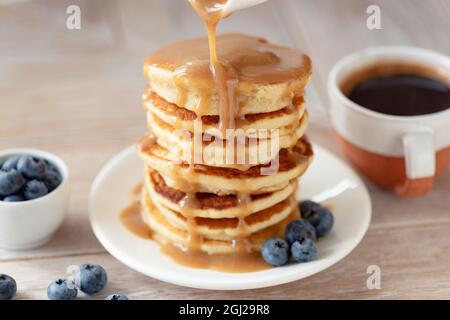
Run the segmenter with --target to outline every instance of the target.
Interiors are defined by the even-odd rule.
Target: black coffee
[[[446,84],[428,77],[412,74],[394,74],[392,75],[374,76],[356,84],[349,92],[348,98],[360,105],[368,109],[385,114],[403,116],[409,116],[429,114],[441,111],[450,108],[450,88]]]

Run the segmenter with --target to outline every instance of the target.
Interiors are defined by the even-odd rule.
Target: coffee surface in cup
[[[358,76],[351,81],[350,88],[347,83],[347,92],[344,92],[350,100],[365,108],[378,112],[391,115],[404,116],[410,116],[430,114],[445,110],[450,108],[450,86],[436,77],[432,77],[433,73],[424,68],[412,67],[402,66],[397,69],[393,66],[388,67],[384,66],[380,66],[360,72]]]

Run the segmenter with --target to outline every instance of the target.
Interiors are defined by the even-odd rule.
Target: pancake
[[[190,247],[190,234],[185,230],[174,227],[160,212],[156,207],[146,192],[142,192],[142,216],[143,220],[153,231],[155,235],[155,239],[164,244],[171,243],[185,247]],[[266,240],[273,237],[283,237],[285,226],[291,221],[299,218],[298,209],[294,208],[292,212],[283,220],[276,224],[248,236],[245,241],[247,248],[253,251],[258,251]],[[215,240],[204,237],[198,245],[200,250],[209,254],[232,253],[240,252],[242,249],[236,245],[236,240],[231,241],[225,240]]]
[[[201,120],[201,131],[214,135],[218,132],[219,120],[219,116],[206,116],[198,117],[194,112],[187,109],[168,102],[152,91],[144,99],[144,107],[148,113],[152,113],[169,125],[176,129],[183,129],[194,132],[195,120]],[[235,129],[244,129],[242,130],[252,129],[256,130],[260,129],[271,130],[295,125],[305,112],[306,106],[303,97],[299,97],[295,97],[286,105],[278,110],[270,112],[269,111],[258,113],[244,115],[237,119]]]
[[[291,49],[273,44],[264,39],[236,33],[227,33],[217,37],[218,57],[223,64],[229,66],[237,80],[236,89],[236,94],[239,99],[239,107],[236,114],[238,116],[276,111],[290,104],[291,99],[303,92],[311,77],[312,67],[309,57],[301,53]],[[207,38],[203,37],[177,42],[159,49],[149,55],[144,64],[144,74],[149,80],[151,89],[166,100],[195,112],[199,115],[219,115],[219,99],[209,66],[209,50]]]
[[[217,219],[198,217],[193,218],[195,221],[195,231],[197,235],[211,239],[218,240],[232,240],[242,237],[246,237],[261,230],[271,226],[285,219],[292,211],[295,203],[292,197],[276,204],[271,207],[252,214],[242,219],[246,229],[240,228],[240,220],[237,218],[221,218]],[[188,218],[178,211],[174,211],[157,202],[152,197],[152,202],[159,211],[167,220],[171,225],[179,229],[189,232],[190,228]]]
[[[258,193],[269,192],[280,189],[288,184],[290,180],[294,179],[302,175],[306,170],[312,160],[313,154],[312,148],[308,141],[303,137],[298,140],[295,146],[290,149],[281,149],[278,156],[278,170],[271,172],[270,165],[260,165],[254,166],[245,171],[229,168],[214,167],[196,164],[191,165],[181,162],[169,151],[156,143],[156,138],[152,136],[145,136],[138,145],[138,153],[148,166],[159,172],[163,176],[166,183],[171,187],[187,192],[195,191],[210,192],[218,194],[233,194],[238,192],[245,193]]]
[[[166,149],[170,149],[177,157],[187,162],[193,157],[191,149],[193,138],[191,133],[186,131],[178,131],[149,111],[148,116],[148,125],[150,130],[157,138],[157,143]],[[280,149],[290,148],[303,136],[308,124],[308,115],[306,111],[304,115],[300,120],[297,126],[287,134],[279,136],[276,144],[272,146],[272,139],[257,139],[251,143],[246,142],[244,151],[245,159],[249,159],[251,155],[255,155],[256,160],[255,164],[266,164],[272,160],[271,155],[278,153]],[[202,152],[206,159],[212,159],[215,154],[226,154],[226,150],[227,146],[225,142],[221,143],[211,143],[210,139],[205,139],[203,134],[201,143],[203,147]],[[232,164],[216,164],[221,167],[229,167],[239,169],[247,166],[240,166],[236,160]],[[274,152],[257,152],[264,149],[270,151],[273,147]],[[212,166],[216,166],[215,163],[208,163]]]
[[[240,215],[243,211],[236,195],[219,195],[211,193],[197,193],[196,196],[198,203],[198,208],[194,208],[190,209],[191,216],[217,219],[222,218],[234,218]],[[188,195],[185,192],[171,188],[166,184],[162,176],[157,172],[147,167],[145,174],[145,188],[155,203],[159,203],[167,208],[178,212],[182,212],[182,208],[179,203]],[[298,182],[294,179],[284,188],[280,190],[268,193],[250,195],[250,199],[249,203],[245,204],[245,212],[250,214],[267,209],[289,198],[296,190]]]

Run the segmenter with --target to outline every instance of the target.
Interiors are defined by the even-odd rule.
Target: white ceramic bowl
[[[48,241],[64,220],[69,198],[69,171],[67,166],[63,160],[56,156],[47,152],[39,150],[23,148],[24,149],[9,149],[0,151],[0,164],[9,157],[18,154],[27,154],[45,159],[54,164],[62,176],[62,182],[57,188],[47,195],[33,200],[18,202],[8,202],[0,201],[0,247],[5,249],[14,250],[23,250],[35,248],[44,244]]]

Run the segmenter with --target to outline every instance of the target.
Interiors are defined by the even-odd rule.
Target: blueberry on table
[[[317,237],[322,237],[328,234],[331,230],[334,224],[334,217],[330,210],[324,207],[319,207],[311,212],[306,219],[308,221],[312,224],[315,229]]]
[[[17,286],[16,282],[13,278],[9,276],[4,274],[0,274],[0,300],[8,300],[12,299],[15,295],[17,291]]]
[[[74,277],[75,282],[79,287],[81,291],[87,294],[94,294],[99,292],[106,286],[107,282],[107,274],[104,268],[98,265],[90,264],[84,264],[79,266],[79,268],[75,274]]]
[[[266,241],[263,246],[261,252],[263,259],[269,264],[275,266],[280,266],[284,265],[288,262],[289,258],[289,247],[288,243],[284,240],[279,238],[273,238]]]
[[[312,239],[306,239],[302,241],[296,241],[292,244],[291,249],[291,254],[294,260],[298,262],[307,262],[311,261],[316,257],[317,253],[317,249],[316,245]]]
[[[107,297],[105,300],[129,300],[127,296],[120,294],[112,294],[108,296]]]
[[[14,195],[7,196],[2,200],[5,202],[20,202],[25,201],[25,199],[22,194],[12,194]]]
[[[29,155],[24,155],[20,157],[20,158],[17,164],[17,169],[25,178],[30,179],[43,179],[45,175],[47,165],[43,159]]]
[[[9,158],[2,164],[1,168],[4,170],[17,169],[17,164],[21,156],[20,155],[16,155]]]
[[[314,210],[321,207],[321,205],[320,204],[310,200],[305,200],[299,203],[299,207],[301,214],[302,218],[306,219]]]
[[[21,189],[25,182],[25,180],[23,177],[17,170],[13,169],[5,170],[1,169],[0,172],[0,196],[6,196],[11,195],[16,193]]]
[[[36,180],[31,180],[26,183],[23,189],[23,193],[24,197],[28,200],[31,200],[39,198],[47,194],[48,194],[48,190],[46,186],[43,182]]]
[[[313,226],[308,221],[304,220],[294,220],[287,225],[285,232],[285,238],[287,242],[291,245],[296,241],[301,241],[305,239],[311,239],[314,241],[316,238],[316,232]]]
[[[75,286],[72,282],[70,282],[65,279],[58,279],[50,284],[48,287],[47,292],[48,299],[53,300],[72,300],[76,299],[78,292],[77,288]]]

